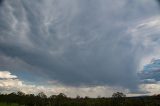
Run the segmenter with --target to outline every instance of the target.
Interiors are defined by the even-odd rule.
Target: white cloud
[[[7,77],[2,77],[5,79],[0,79],[0,91],[3,93],[8,93],[12,92],[21,91],[27,93],[31,93],[36,94],[40,92],[44,92],[45,93],[49,96],[52,95],[56,95],[60,93],[63,93],[70,97],[75,97],[78,95],[82,96],[83,97],[87,96],[92,97],[102,96],[103,97],[111,97],[113,93],[118,91],[127,94],[127,96],[132,96],[149,95],[158,94],[160,91],[160,84],[154,83],[156,84],[142,84],[139,86],[141,90],[141,91],[145,91],[144,94],[140,93],[132,93],[127,89],[121,88],[123,87],[111,86],[97,86],[89,87],[85,86],[79,87],[74,87],[62,85],[60,84],[56,81],[49,81],[48,80],[47,85],[41,85],[31,84],[27,84],[29,83],[22,80],[18,79],[18,77],[14,75],[13,75],[8,71],[0,71],[0,73],[1,75],[5,73],[5,76],[7,73]],[[12,79],[15,77],[16,77],[16,79]],[[153,80],[148,80],[151,81]]]
[[[142,89],[150,93],[147,94],[150,95],[159,94],[160,90],[160,84],[158,83],[154,84],[143,84],[140,86],[141,88]]]
[[[0,78],[7,78],[8,79],[12,78],[16,78],[18,77],[14,75],[10,75],[12,74],[8,71],[1,71],[0,74]]]
[[[3,79],[5,80],[0,80],[0,87],[17,87],[15,86],[19,87],[17,86],[22,86],[22,82],[18,79]]]
[[[49,96],[52,95],[56,95],[60,93],[63,93],[70,97],[77,97],[75,96],[79,95],[83,97],[87,96],[94,97],[100,96],[111,97],[114,92],[119,91],[127,93],[129,91],[126,89],[118,87],[102,86],[86,87],[88,86],[78,87],[74,87],[62,85],[60,84],[56,81],[52,81],[52,83],[49,81],[47,85],[43,85],[29,84],[26,82],[22,80],[18,79],[18,77],[14,75],[13,75],[8,71],[0,71],[0,75],[2,79],[0,79],[0,91],[3,93],[9,93],[13,92],[20,91],[27,93],[31,93],[36,94],[40,92],[44,92],[45,93]],[[12,79],[15,78],[17,79]]]
[[[114,88],[107,86],[103,86],[87,87],[73,87],[61,85],[43,85],[27,84],[25,82],[18,79],[6,79],[4,80],[0,80],[0,89],[2,93],[9,93],[13,92],[20,91],[27,93],[31,93],[36,94],[40,92],[43,92],[49,96],[52,95],[56,95],[60,93],[63,93],[70,97],[77,97],[75,96],[79,95],[83,97],[87,96],[92,97],[102,96],[105,97],[111,97],[114,92],[120,91],[126,93],[128,92],[128,90],[121,88],[116,87]]]

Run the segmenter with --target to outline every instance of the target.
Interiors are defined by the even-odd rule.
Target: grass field
[[[12,104],[0,103],[0,106],[18,106],[18,104],[16,104],[12,103]]]

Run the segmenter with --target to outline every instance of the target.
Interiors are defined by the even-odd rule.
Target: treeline
[[[143,97],[127,97],[122,93],[118,92],[113,94],[112,97],[112,98],[99,97],[95,98],[83,97],[78,96],[75,98],[70,98],[65,95],[66,94],[61,93],[58,95],[53,95],[49,97],[48,97],[42,92],[41,91],[38,95],[30,94],[26,94],[20,91],[16,93],[4,94],[0,94],[0,102],[3,103],[11,104],[15,103],[19,105],[20,106],[160,106],[160,97],[159,95]]]

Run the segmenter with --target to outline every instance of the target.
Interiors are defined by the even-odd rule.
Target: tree
[[[113,93],[112,98],[113,98],[112,101],[112,106],[123,106],[124,104],[125,99],[126,95],[121,92],[115,92],[117,93]]]
[[[21,91],[18,91],[17,94],[19,96],[25,96],[25,93]]]
[[[25,93],[21,92],[23,91],[18,91],[17,94],[17,101],[19,105],[21,105],[25,104]]]
[[[80,99],[82,98],[78,95],[77,94],[76,99]]]
[[[67,98],[67,96],[65,94],[61,93],[57,96],[60,98]]]
[[[44,92],[39,92],[41,93],[38,93],[37,97],[39,97],[35,100],[37,100],[37,105],[40,106],[46,106],[47,102],[47,97]]]
[[[37,96],[44,99],[44,98],[48,98],[47,97],[44,92],[40,92],[40,94],[39,92]]]
[[[117,93],[113,93],[112,97],[115,98],[122,98],[127,96],[121,92],[115,92]]]
[[[66,101],[67,97],[65,94],[61,93],[57,95],[56,100],[56,106],[63,106],[63,103]]]

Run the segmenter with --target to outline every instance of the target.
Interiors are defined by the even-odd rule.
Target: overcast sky
[[[158,1],[154,0],[31,0],[0,0],[0,79],[0,90],[3,92],[9,92],[21,90],[27,93],[35,93],[41,91],[43,91],[48,94],[56,94],[60,92],[66,93],[70,96],[74,96],[78,95],[85,96],[85,95],[94,97],[99,95],[106,96],[111,96],[112,93],[116,91],[121,91],[126,93],[131,96],[137,94],[149,94],[158,93],[160,76],[159,74],[160,67],[159,62],[160,64],[160,39],[159,35],[160,21],[160,9]]]

